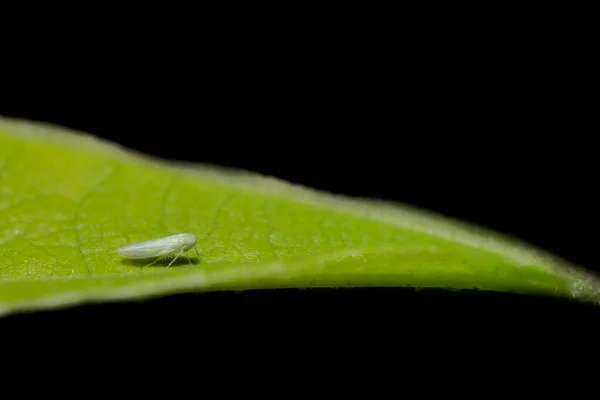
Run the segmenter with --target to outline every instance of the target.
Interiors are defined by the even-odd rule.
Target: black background
[[[360,31],[341,35],[335,31],[309,35],[306,29],[283,35],[259,29],[201,36],[208,31],[182,28],[177,40],[145,37],[108,48],[100,45],[102,38],[64,52],[48,44],[34,59],[4,70],[1,115],[50,122],[82,130],[155,156],[243,168],[336,193],[396,200],[480,224],[510,234],[598,272],[595,227],[598,221],[596,185],[597,157],[587,89],[585,54],[569,45],[560,48],[570,61],[555,57],[559,43],[552,37],[532,42],[505,36],[458,35],[394,32],[393,26],[369,37]],[[549,331],[588,327],[600,315],[595,308],[560,301],[499,294],[432,291],[359,289],[256,292],[174,296],[140,303],[92,305],[48,313],[23,314],[5,318],[2,324],[20,330],[57,324],[131,328],[166,331],[186,337],[198,331],[190,327],[201,319],[215,329],[224,321],[247,333],[266,321],[288,327],[286,332],[302,329],[352,329],[367,325],[384,332],[397,326],[398,321],[435,321],[440,330],[474,321],[489,327],[546,327]]]

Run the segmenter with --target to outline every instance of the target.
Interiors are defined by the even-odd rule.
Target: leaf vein
[[[226,196],[216,208],[215,215],[211,227],[206,234],[206,237],[208,240],[217,228],[218,226],[218,221],[223,211],[227,204],[231,202],[232,200],[236,195],[236,193],[230,193],[230,194]]]
[[[164,227],[167,232],[169,232],[169,228],[168,223],[166,216],[168,200],[171,193],[177,177],[172,177],[167,185],[164,190],[163,196],[162,196],[160,205],[159,214],[159,223]]]
[[[104,184],[107,182],[110,177],[114,175],[114,168],[110,168],[106,174],[95,184],[89,189],[85,193],[80,200],[77,208],[75,211],[72,223],[73,225],[73,231],[75,236],[76,246],[79,251],[82,262],[89,276],[91,274],[91,270],[90,270],[88,261],[85,256],[82,249],[82,244],[80,235],[77,226],[80,216],[83,207],[94,193]]]

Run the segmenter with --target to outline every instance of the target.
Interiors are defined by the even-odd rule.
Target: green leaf
[[[155,160],[85,134],[50,125],[0,117],[0,316],[18,311],[68,306],[91,301],[122,300],[189,291],[234,290],[269,288],[377,286],[445,287],[457,289],[474,289],[560,296],[583,301],[598,302],[600,283],[589,272],[527,246],[511,238],[402,205],[330,195],[255,174],[200,165],[185,165]],[[192,253],[193,266],[182,256],[170,269],[160,262],[151,266],[122,259],[117,252],[119,246],[182,232],[197,234],[201,258]]]

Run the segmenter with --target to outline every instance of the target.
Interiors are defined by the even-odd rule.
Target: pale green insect
[[[152,258],[156,257],[157,259],[146,266],[149,266],[160,260],[166,259],[174,257],[167,267],[170,267],[177,258],[185,252],[189,263],[192,264],[188,253],[193,247],[198,255],[200,255],[196,247],[197,239],[196,235],[188,233],[181,233],[173,235],[159,238],[125,246],[119,248],[118,252],[121,256],[134,259]]]

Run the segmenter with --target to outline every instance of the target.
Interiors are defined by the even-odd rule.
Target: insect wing
[[[118,249],[119,255],[131,258],[146,258],[166,255],[175,252],[180,246],[179,241],[170,237],[166,237],[147,241],[122,247]]]

